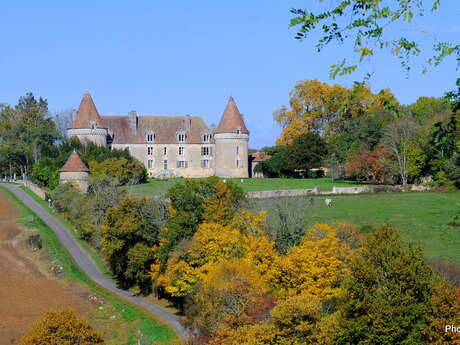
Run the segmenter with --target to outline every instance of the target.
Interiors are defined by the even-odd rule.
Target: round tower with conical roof
[[[86,192],[88,185],[88,176],[89,170],[75,151],[74,150],[60,170],[60,184],[67,183],[72,183],[82,190]]]
[[[83,145],[91,142],[97,144],[95,145],[103,146],[107,145],[108,129],[104,125],[91,96],[89,92],[85,92],[82,99],[75,118],[71,126],[67,130],[67,134],[69,139],[77,137]]]
[[[215,175],[222,177],[227,177],[248,178],[248,148],[249,132],[245,124],[243,117],[239,111],[236,103],[232,96],[230,97],[219,124],[215,130],[213,135],[215,144]]]

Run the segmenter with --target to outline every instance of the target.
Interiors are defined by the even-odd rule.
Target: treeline
[[[367,84],[357,83],[351,88],[323,83],[317,80],[306,80],[298,83],[290,94],[289,107],[282,107],[274,112],[274,119],[281,125],[283,129],[276,146],[262,149],[272,157],[255,168],[269,176],[292,176],[315,177],[309,170],[322,167],[327,169],[330,176],[336,178],[345,178],[376,183],[416,183],[430,181],[438,185],[460,187],[460,128],[458,122],[460,103],[459,91],[448,92],[444,98],[420,97],[415,103],[402,106],[388,89],[373,94]]]
[[[387,226],[361,229],[349,223],[317,224],[306,230],[302,224],[289,223],[289,204],[279,206],[277,220],[269,224],[266,211],[254,212],[241,189],[232,183],[214,177],[177,182],[167,193],[167,199],[130,197],[106,176],[95,182],[87,195],[83,195],[69,184],[60,186],[55,191],[55,206],[75,221],[86,221],[93,226],[90,238],[103,256],[120,286],[135,289],[144,294],[155,292],[159,297],[166,298],[182,310],[184,323],[194,332],[188,344],[198,345],[277,344],[372,344],[376,338],[387,344],[452,344],[456,334],[444,332],[445,324],[460,323],[460,271],[454,266],[441,262],[431,267],[424,262],[422,249],[404,241],[397,231]]]
[[[57,115],[53,116],[49,113],[47,100],[42,98],[36,99],[32,93],[28,93],[20,98],[17,105],[13,107],[0,103],[0,176],[27,178],[42,187],[53,189],[59,184],[59,170],[74,150],[78,152],[94,177],[105,175],[111,176],[117,180],[120,185],[143,183],[147,181],[147,173],[143,164],[131,156],[127,150],[112,150],[92,144],[82,146],[76,138],[68,142],[63,124],[68,123],[70,119]],[[67,118],[72,113],[66,113]]]

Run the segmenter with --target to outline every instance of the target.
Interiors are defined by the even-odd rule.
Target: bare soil
[[[40,317],[43,312],[51,309],[55,310],[70,307],[83,317],[86,313],[89,303],[85,297],[87,293],[76,286],[64,284],[48,275],[46,267],[40,267],[40,263],[33,259],[35,257],[32,251],[25,249],[23,232],[15,222],[20,213],[15,206],[6,197],[0,190],[0,345],[17,345],[21,337],[35,320]]]

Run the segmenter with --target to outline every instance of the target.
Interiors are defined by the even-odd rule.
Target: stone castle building
[[[68,138],[76,137],[83,143],[93,142],[98,145],[105,145],[114,149],[128,149],[132,156],[144,163],[149,175],[153,177],[205,177],[215,175],[221,177],[236,177],[241,178],[248,177],[248,148],[249,132],[234,100],[231,96],[216,129],[210,129],[200,116],[160,116],[140,115],[134,110],[123,116],[100,116],[90,94],[85,92],[72,125],[67,129]]]

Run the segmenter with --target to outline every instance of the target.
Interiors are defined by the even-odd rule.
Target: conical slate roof
[[[214,132],[217,133],[235,133],[237,130],[239,128],[243,134],[249,134],[249,132],[245,125],[243,117],[240,113],[233,97],[230,97],[219,124],[217,128]]]
[[[75,119],[71,126],[68,128],[92,128],[92,123],[96,123],[96,128],[104,128],[99,114],[94,103],[92,98],[89,92],[85,92],[82,99]]]
[[[60,170],[62,172],[88,172],[89,170],[75,151],[74,150],[64,165]]]

